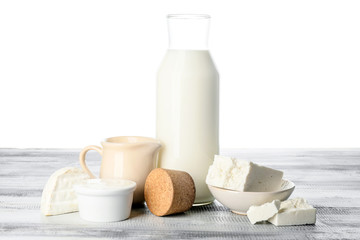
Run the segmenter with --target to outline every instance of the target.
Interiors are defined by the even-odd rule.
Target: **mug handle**
[[[82,149],[82,151],[80,153],[79,158],[80,164],[83,170],[90,175],[91,178],[96,178],[96,176],[92,174],[90,170],[88,168],[85,162],[86,153],[91,150],[93,150],[97,151],[102,157],[103,153],[103,149],[100,147],[95,145],[91,145]]]

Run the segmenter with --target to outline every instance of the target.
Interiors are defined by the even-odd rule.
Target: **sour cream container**
[[[133,194],[136,188],[136,184],[134,181],[119,179],[88,179],[79,184],[74,186],[74,189],[77,195],[79,208],[80,217],[85,220],[95,222],[108,222],[121,221],[129,218],[133,199]]]

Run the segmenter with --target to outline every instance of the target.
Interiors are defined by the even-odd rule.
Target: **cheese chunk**
[[[213,186],[218,187],[239,191],[258,192],[267,192],[279,190],[281,183],[283,172],[273,169],[255,164],[255,163],[234,158],[215,155],[214,162],[209,168],[206,180],[206,183]]]
[[[264,204],[260,206],[251,206],[247,212],[247,216],[251,223],[254,224],[258,222],[265,221],[277,214],[279,210],[281,202],[278,200],[274,200],[274,201],[267,203]]]
[[[316,209],[312,206],[307,203],[303,198],[295,198],[297,199],[292,199],[282,202],[278,213],[268,220],[268,221],[277,226],[292,225],[297,225],[314,224],[316,221]]]
[[[41,213],[47,216],[50,215],[55,215],[72,212],[78,211],[78,207],[77,198],[75,193],[73,189],[73,185],[81,182],[82,180],[90,178],[89,175],[82,170],[77,168],[67,167],[58,170],[51,175],[43,190],[42,194],[41,205]]]

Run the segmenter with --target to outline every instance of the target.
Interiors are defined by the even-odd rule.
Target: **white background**
[[[210,36],[210,47],[212,55],[220,73],[220,148],[242,147],[360,147],[360,83],[360,1],[199,1],[189,0],[173,1],[169,0],[95,1],[84,0],[34,1],[1,0],[0,8],[0,147],[82,147],[89,144],[97,144],[105,137],[121,135],[139,135],[155,137],[155,105],[156,73],[168,45],[166,19],[167,13],[209,13],[212,17]]]

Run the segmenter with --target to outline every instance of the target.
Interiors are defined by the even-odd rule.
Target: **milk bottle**
[[[162,147],[159,160],[159,167],[180,170],[188,172],[194,180],[196,188],[196,194],[195,205],[201,205],[211,203],[214,199],[209,191],[205,181],[208,169],[219,150],[218,132],[219,120],[219,79],[218,74],[207,47],[207,43],[210,15],[187,15],[168,15],[169,39],[169,48],[158,71],[157,82],[157,138],[161,141]]]

